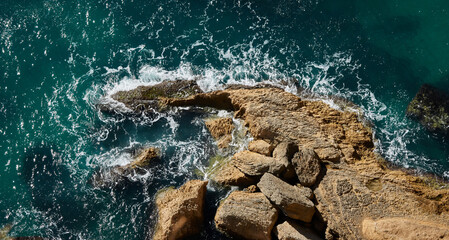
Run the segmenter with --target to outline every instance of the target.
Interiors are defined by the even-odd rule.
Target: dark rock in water
[[[158,211],[158,220],[155,233],[153,237],[154,240],[170,239],[180,239],[200,233],[203,225],[204,217],[204,207],[206,191],[207,181],[193,180],[186,183],[178,189],[169,189],[159,193],[156,199],[156,203]]]
[[[163,106],[160,105],[158,100],[165,98],[184,98],[195,94],[202,93],[202,91],[194,80],[187,81],[183,80],[177,80],[175,81],[165,81],[153,86],[141,86],[129,91],[120,91],[112,95],[112,99],[122,103],[128,108],[137,113],[149,111],[152,109],[162,110]],[[108,106],[111,104],[100,104],[99,107],[102,111],[110,112],[113,106]]]
[[[410,103],[407,108],[407,116],[416,119],[430,131],[435,132],[440,132],[445,134],[449,134],[449,96],[443,92],[436,88],[427,84],[423,84],[420,89],[414,98]]]
[[[127,185],[127,183],[131,183],[129,178],[136,175],[140,174],[144,174],[153,164],[156,161],[160,158],[160,151],[155,148],[151,147],[145,149],[136,157],[134,161],[124,166],[117,166],[106,169],[101,169],[93,174],[90,180],[90,184],[95,187],[104,189],[109,188],[122,187]]]

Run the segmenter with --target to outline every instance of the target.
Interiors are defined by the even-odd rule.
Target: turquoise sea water
[[[133,118],[101,114],[95,107],[103,95],[142,84],[151,84],[168,79],[197,79],[204,91],[219,89],[224,83],[235,82],[250,84],[261,82],[279,83],[282,79],[290,79],[324,99],[329,95],[342,96],[360,105],[366,118],[373,123],[378,151],[389,161],[400,166],[449,178],[449,146],[446,138],[426,132],[421,126],[404,115],[406,106],[423,83],[429,83],[449,92],[449,5],[448,1],[386,0],[369,1],[355,0],[206,1],[202,0],[183,1],[167,0],[84,0],[70,1],[56,0],[2,0],[0,5],[0,227],[12,224],[11,236],[36,235],[59,239],[144,239],[152,232],[154,224],[154,194],[161,188],[180,185],[189,179],[195,178],[195,169],[204,169],[209,158],[218,152],[202,122],[203,114],[186,112],[161,114],[157,116]],[[158,146],[164,153],[161,164],[136,181],[132,188],[120,190],[94,190],[87,182],[95,168],[128,163],[132,150],[141,146]],[[218,203],[221,190],[210,187],[208,205],[211,214]],[[217,239],[223,237],[214,231],[211,221],[200,238]]]

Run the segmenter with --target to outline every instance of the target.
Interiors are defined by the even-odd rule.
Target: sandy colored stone
[[[385,240],[389,239],[394,240],[394,239],[409,240],[426,240],[449,239],[449,226],[436,222],[419,221],[407,218],[387,218],[376,220],[368,219],[364,219],[362,225],[363,237],[368,240]]]
[[[269,173],[265,173],[262,177],[260,181],[257,185],[260,190],[270,201],[281,209],[284,213],[288,217],[306,222],[311,222],[313,216],[315,212],[315,208],[313,203],[298,187],[290,185],[277,177]]]
[[[265,172],[269,172],[278,175],[282,173],[286,168],[286,163],[281,161],[277,161],[277,159],[249,151],[241,151],[243,152],[236,153],[231,160],[232,164],[245,174],[249,176],[262,176]]]
[[[273,149],[274,149],[272,145],[267,142],[263,140],[254,140],[256,141],[251,141],[248,146],[248,150],[254,152],[267,156],[271,157]]]
[[[275,236],[280,240],[320,240],[323,238],[321,238],[315,233],[312,230],[299,225],[293,222],[288,220],[281,224],[277,225],[274,229]]]
[[[267,240],[271,239],[271,232],[273,227],[276,222],[278,215],[277,211],[266,197],[261,193],[250,193],[235,191],[230,194],[220,205],[215,216],[215,222],[217,229],[232,236],[241,237],[245,239],[256,239]]]
[[[257,180],[251,177],[246,175],[233,165],[229,162],[225,164],[212,174],[211,179],[219,184],[227,186],[233,186],[246,187],[254,184],[257,183]]]
[[[169,189],[159,194],[156,199],[156,203],[158,214],[158,218],[156,230],[153,239],[158,240],[166,239],[169,240],[180,239],[197,234],[201,231],[204,219],[204,210],[203,212],[205,198],[207,181],[191,180],[186,183],[178,189]]]
[[[292,163],[298,178],[301,185],[308,187],[313,186],[317,180],[321,172],[321,164],[319,159],[317,155],[314,150],[307,148],[305,149],[300,149],[294,156],[291,161]]]
[[[227,148],[232,140],[232,133],[235,128],[232,118],[217,118],[213,119],[210,119],[205,122],[206,126],[215,140],[217,141],[217,146],[222,149],[223,148]]]

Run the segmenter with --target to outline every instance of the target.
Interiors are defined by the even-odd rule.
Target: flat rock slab
[[[203,212],[205,197],[207,181],[191,180],[178,189],[169,189],[159,194],[156,199],[156,203],[158,214],[158,220],[155,234],[154,234],[153,240],[172,239],[179,239],[199,233],[203,224],[204,216],[204,212]]]
[[[246,175],[233,165],[229,162],[220,167],[216,172],[215,172],[211,175],[211,179],[221,185],[229,186],[233,186],[246,187],[257,183],[257,180],[254,178]]]
[[[237,236],[246,239],[256,239],[267,240],[271,239],[271,232],[277,220],[278,215],[277,211],[266,197],[261,193],[250,193],[238,191],[230,193],[229,197],[224,200],[218,209],[215,218],[215,223],[218,230],[233,236]]]
[[[265,173],[262,177],[260,181],[257,185],[263,194],[273,203],[281,209],[284,213],[288,217],[306,222],[311,222],[313,216],[315,212],[315,208],[314,204],[308,197],[304,195],[304,191],[297,187],[289,184],[269,173]]]
[[[300,151],[295,154],[291,161],[295,169],[298,178],[301,185],[308,187],[313,186],[316,182],[321,172],[321,165],[317,155],[314,150],[306,148],[307,149],[300,149]]]
[[[320,237],[315,233],[311,230],[297,224],[291,221],[286,221],[283,223],[278,225],[274,228],[274,232],[276,236],[279,240],[322,240],[322,238]]]
[[[256,141],[251,141],[248,146],[248,150],[267,156],[271,156],[274,148],[273,147],[272,145],[267,142],[263,140],[254,140]]]
[[[232,160],[233,165],[245,174],[251,176],[262,176],[265,172],[269,172],[278,175],[282,173],[286,168],[288,163],[282,162],[277,159],[260,154],[249,151],[243,151],[235,154]]]

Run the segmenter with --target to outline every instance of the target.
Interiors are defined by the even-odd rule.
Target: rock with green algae
[[[410,103],[407,108],[407,116],[416,119],[430,131],[435,132],[440,132],[445,134],[449,134],[449,96],[440,90],[428,84],[423,84],[420,89],[414,98]]]

